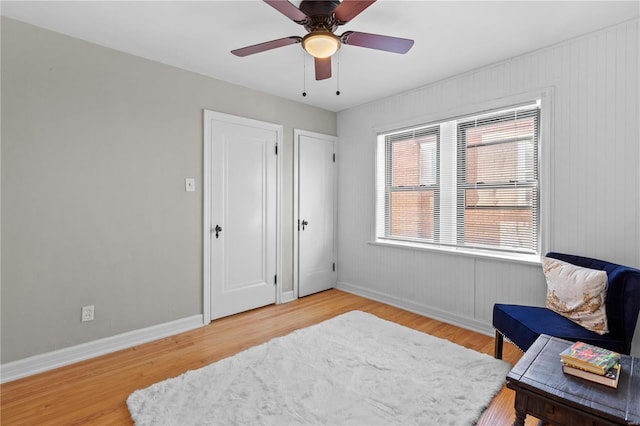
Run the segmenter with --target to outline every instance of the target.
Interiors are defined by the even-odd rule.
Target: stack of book
[[[564,373],[582,378],[587,380],[605,385],[613,388],[617,388],[620,372],[620,354],[616,352],[581,342],[576,342],[560,354]]]

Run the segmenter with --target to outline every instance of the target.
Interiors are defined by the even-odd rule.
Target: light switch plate
[[[185,191],[188,192],[195,192],[195,178],[185,178]]]

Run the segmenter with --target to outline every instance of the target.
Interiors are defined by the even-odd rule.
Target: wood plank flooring
[[[284,335],[296,329],[309,326],[351,310],[361,310],[484,353],[493,354],[493,338],[337,290],[330,290],[285,304],[269,306],[215,321],[205,327],[54,370],[0,385],[0,424],[5,425],[132,425],[125,400],[132,391],[180,374],[187,370],[201,367],[278,336]],[[479,425],[511,425],[514,419],[514,393],[504,387],[480,419]],[[522,354],[513,346],[505,341],[504,360],[514,364]],[[535,419],[528,417],[527,425],[538,424]]]

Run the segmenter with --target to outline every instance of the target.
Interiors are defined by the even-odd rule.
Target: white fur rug
[[[507,363],[441,339],[407,328],[360,311],[352,311],[316,325],[267,342],[205,367],[133,392],[126,400],[135,425],[289,425],[293,424],[354,425],[473,425],[503,384],[510,367]]]

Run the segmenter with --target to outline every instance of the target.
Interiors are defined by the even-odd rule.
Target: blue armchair
[[[502,359],[503,338],[507,338],[521,350],[526,351],[541,333],[572,341],[581,341],[629,355],[640,309],[640,270],[606,261],[560,253],[550,252],[546,256],[586,268],[607,271],[608,286],[605,304],[609,333],[601,335],[587,329],[545,307],[540,307],[504,304],[495,304],[493,310],[493,326],[495,330],[495,358]]]

